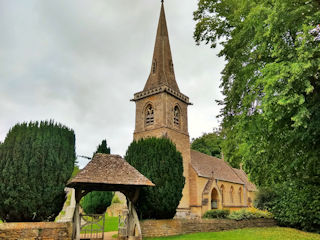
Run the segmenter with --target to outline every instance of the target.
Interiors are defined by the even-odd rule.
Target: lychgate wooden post
[[[83,192],[80,188],[76,188],[75,191],[75,197],[76,203],[74,215],[73,228],[73,239],[78,240],[80,240],[81,222],[80,213],[80,201],[83,196],[88,193],[87,191]]]

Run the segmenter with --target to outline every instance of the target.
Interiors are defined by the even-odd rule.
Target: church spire
[[[161,8],[156,38],[151,69],[149,77],[144,87],[144,91],[152,89],[161,86],[165,85],[180,93],[175,77],[173,64],[170,46],[168,33],[166,20],[165,15],[163,0],[161,0]]]

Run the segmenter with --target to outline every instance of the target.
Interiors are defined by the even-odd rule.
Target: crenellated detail
[[[189,97],[179,92],[178,92],[167,86],[163,85],[149,90],[139,92],[134,94],[134,98],[130,100],[132,101],[136,101],[150,96],[163,92],[166,92],[182,101],[187,104],[190,105],[192,105],[193,104],[189,102]]]

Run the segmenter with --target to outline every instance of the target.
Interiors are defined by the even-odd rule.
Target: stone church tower
[[[150,137],[160,137],[164,136],[169,138],[175,143],[178,151],[182,152],[185,181],[185,186],[183,190],[183,196],[178,207],[177,214],[183,217],[190,213],[189,188],[189,175],[191,159],[190,154],[190,142],[188,130],[188,124],[187,107],[190,105],[189,98],[180,92],[175,76],[173,62],[171,53],[164,7],[162,2],[153,56],[150,73],[147,81],[144,87],[143,91],[136,93],[133,100],[136,104],[136,117],[134,137],[135,140]]]

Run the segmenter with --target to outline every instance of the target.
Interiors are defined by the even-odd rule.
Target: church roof
[[[154,89],[161,86],[167,86],[175,91],[180,93],[175,77],[172,58],[169,39],[167,26],[164,8],[163,2],[162,2],[156,38],[154,49],[151,71],[148,79],[146,83],[143,91]]]
[[[72,179],[68,182],[67,187],[75,187],[83,184],[116,185],[122,185],[145,186],[154,186],[154,184],[137,170],[122,158],[118,155],[114,155],[97,153],[84,169],[83,169]]]
[[[238,176],[245,184],[248,191],[257,191],[256,185],[249,181],[249,180],[245,172],[241,169],[239,169],[233,168],[233,169]]]
[[[194,150],[191,150],[191,164],[198,176],[203,177],[209,178],[214,177],[215,179],[241,184],[245,184],[245,183],[235,172],[232,167],[228,165],[225,161],[215,157],[210,156]]]

